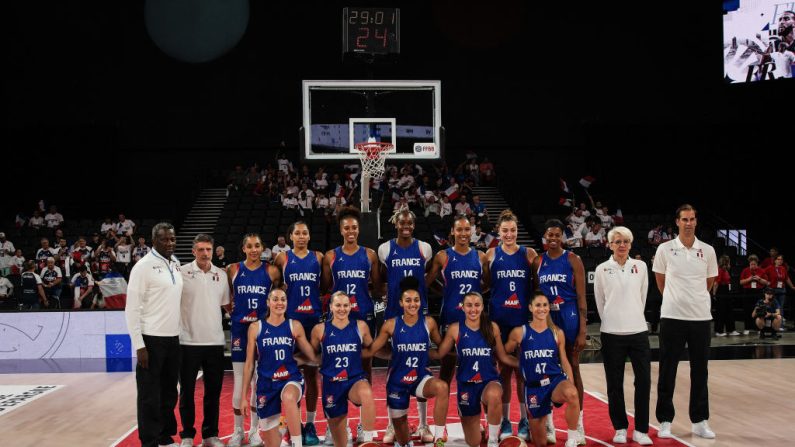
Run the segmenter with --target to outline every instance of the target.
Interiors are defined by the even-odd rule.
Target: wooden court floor
[[[80,445],[86,447],[109,447],[136,426],[136,397],[134,373],[61,373],[57,374],[0,374],[0,385],[63,385],[65,386],[0,417],[0,430],[4,445],[30,446],[57,443],[61,445]],[[710,362],[710,379],[711,425],[718,435],[716,440],[705,440],[691,436],[687,407],[689,384],[689,368],[687,362],[680,363],[675,400],[677,415],[673,425],[673,432],[684,441],[698,447],[707,446],[793,445],[795,427],[792,423],[795,412],[795,359],[759,359],[755,360],[716,360]],[[582,364],[585,388],[598,396],[606,394],[602,363]],[[627,364],[625,383],[627,412],[633,413],[631,366]],[[654,413],[657,362],[652,364],[651,424],[658,426]]]

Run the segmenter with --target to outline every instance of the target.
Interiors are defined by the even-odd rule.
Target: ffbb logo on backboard
[[[432,154],[436,152],[435,143],[414,143],[414,154]]]

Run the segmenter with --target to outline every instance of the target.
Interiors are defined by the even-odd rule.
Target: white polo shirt
[[[183,284],[181,306],[181,318],[180,345],[225,345],[225,338],[222,325],[221,306],[231,303],[227,275],[225,271],[213,265],[206,273],[194,262],[182,266],[181,273]]]
[[[627,259],[623,267],[610,256],[609,260],[597,266],[595,275],[594,292],[598,313],[601,319],[601,332],[618,335],[636,334],[648,330],[644,314],[648,288],[648,272],[645,262],[633,259]]]
[[[700,241],[696,238],[691,248],[685,247],[678,237],[659,245],[656,254],[652,270],[656,273],[665,274],[665,281],[661,311],[661,318],[668,318],[695,321],[707,321],[712,319],[710,311],[710,294],[707,288],[707,278],[718,277],[717,259],[713,247]]]
[[[153,250],[132,267],[127,292],[127,299],[125,311],[127,323],[133,346],[135,350],[145,347],[142,335],[161,336],[180,336],[180,307],[183,282],[180,266],[176,257],[167,260],[155,250]]]

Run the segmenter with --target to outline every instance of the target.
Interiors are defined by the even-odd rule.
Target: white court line
[[[606,404],[608,404],[607,400],[600,397],[600,393],[596,393],[586,390],[585,391],[586,393],[599,400]],[[672,435],[672,438],[688,447],[697,447],[693,445],[674,435]],[[649,422],[649,426],[659,431],[659,427],[658,427],[650,423]],[[634,418],[634,414],[633,414],[628,411],[626,413]]]
[[[120,437],[112,444],[111,443],[110,447],[114,447],[118,445],[125,439],[133,432],[138,428],[137,424],[130,429]]]
[[[136,424],[129,430],[125,433],[112,444],[108,447],[115,447],[119,444],[126,438],[134,431],[138,428],[138,425]],[[199,370],[199,371],[197,375],[197,380],[201,378],[203,375],[203,370]],[[231,435],[230,435],[226,437],[231,437]]]

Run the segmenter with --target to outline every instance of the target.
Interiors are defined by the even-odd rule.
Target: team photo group
[[[392,218],[396,235],[375,249],[359,245],[361,215],[357,208],[342,208],[336,217],[343,244],[324,253],[310,249],[311,227],[301,219],[292,223],[286,234],[292,249],[275,254],[272,263],[261,260],[267,241],[252,232],[241,237],[242,261],[222,267],[213,264],[214,242],[212,236],[200,233],[193,241],[194,262],[181,265],[173,255],[177,238],[172,225],[161,223],[152,229],[153,250],[130,271],[126,316],[137,360],[136,372],[139,437],[143,446],[192,446],[197,433],[194,395],[199,369],[204,383],[201,444],[212,447],[334,445],[392,443],[397,447],[423,443],[445,446],[450,405],[456,409],[467,446],[544,446],[560,437],[567,447],[585,445],[587,428],[583,426],[583,384],[578,357],[586,346],[586,275],[581,258],[565,248],[565,223],[555,219],[544,222],[544,254],[517,244],[518,218],[508,209],[497,218],[498,244],[483,252],[470,245],[474,226],[466,216],[453,217],[448,246],[435,253],[429,243],[414,238],[415,213],[399,208]],[[602,345],[614,443],[649,445],[650,351],[644,311],[650,276],[645,263],[629,256],[634,234],[626,227],[616,226],[606,236],[612,255],[595,269],[594,292],[602,327]],[[708,298],[717,270],[714,249],[695,238],[696,209],[685,204],[675,212],[679,237],[660,246],[652,268],[663,299],[657,415],[661,425],[657,438],[670,437],[677,360],[687,342],[692,351],[710,340],[709,317],[704,324],[700,301]],[[219,414],[231,409],[221,408],[226,342],[221,314],[231,315],[234,431],[227,441],[218,435]],[[702,389],[690,395],[693,432],[705,438],[716,437],[709,427],[706,356],[690,377]],[[631,437],[623,397],[624,362],[629,357],[635,376],[635,418]],[[373,358],[388,362],[385,391],[373,385]],[[551,412],[559,406],[565,414],[566,429],[555,429]],[[318,436],[316,421],[319,410],[327,423],[325,436]],[[390,420],[382,435],[375,430],[378,418]],[[354,434],[348,420],[349,408],[358,425]],[[511,413],[512,395],[519,401],[518,412]],[[416,427],[409,426],[409,412],[420,420]],[[429,306],[440,310],[437,318],[429,314]],[[177,437],[177,405],[182,429]],[[417,409],[409,410],[412,395]]]

